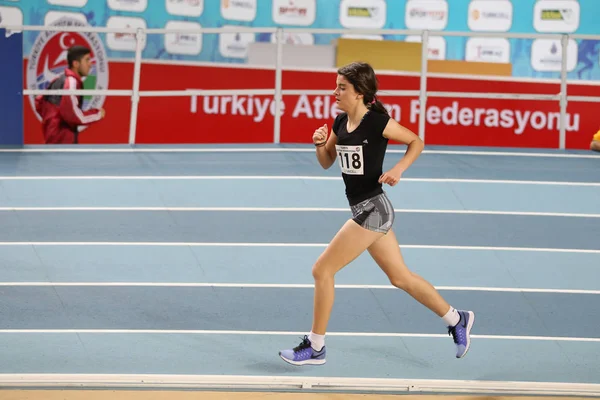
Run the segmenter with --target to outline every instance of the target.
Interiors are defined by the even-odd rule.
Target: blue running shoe
[[[325,346],[319,351],[314,350],[311,346],[311,343],[306,334],[301,343],[292,349],[283,350],[279,352],[280,357],[287,362],[294,365],[321,365],[326,363],[326,351]]]
[[[475,317],[472,311],[459,311],[458,312],[460,316],[459,322],[456,326],[448,328],[448,333],[452,336],[457,348],[456,358],[461,358],[465,356],[468,351],[470,347],[470,334],[474,321]]]

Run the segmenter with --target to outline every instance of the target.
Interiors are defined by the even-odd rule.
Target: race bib
[[[346,146],[336,145],[336,149],[339,160],[340,167],[342,172],[346,174],[353,175],[363,175],[364,171],[363,164],[364,166],[363,150],[362,146],[358,145],[350,146]]]

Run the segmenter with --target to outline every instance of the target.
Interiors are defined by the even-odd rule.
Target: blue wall
[[[3,124],[0,128],[0,145],[7,145],[14,146],[23,144],[23,106],[22,97],[23,77],[22,54],[22,34],[14,34],[7,36],[5,29],[0,29],[0,55],[2,55],[2,62],[0,62],[0,75],[4,77],[10,77],[9,79],[3,78],[2,87],[0,91],[0,120]]]
[[[43,25],[48,11],[61,11],[82,13],[91,26],[105,26],[110,17],[117,16],[139,18],[150,28],[164,28],[168,21],[189,21],[198,23],[203,27],[220,27],[224,25],[238,25],[258,27],[274,27],[273,1],[289,6],[289,0],[258,0],[256,12],[243,17],[234,17],[245,21],[226,20],[221,14],[221,0],[138,0],[141,9],[128,11],[114,9],[121,7],[130,7],[136,2],[131,0],[24,0],[18,1],[0,0],[0,18],[4,7],[20,7],[24,25]],[[143,54],[143,58],[227,62],[244,62],[243,58],[226,57],[220,50],[219,36],[215,34],[204,34],[201,43],[201,50],[198,55],[171,54],[166,47],[163,35],[151,35]],[[568,75],[570,79],[600,80],[600,41],[578,40],[576,66]],[[307,16],[309,25],[279,25],[287,27],[343,28],[340,19],[340,3],[348,1],[355,5],[369,4],[368,0],[296,0],[294,4],[317,2],[314,20]],[[514,75],[521,77],[559,77],[559,72],[537,71],[532,64],[531,52],[533,40],[519,39],[510,39],[510,61],[514,66]],[[508,32],[519,33],[537,33],[533,22],[536,1],[546,0],[512,0],[512,20]],[[600,0],[579,0],[579,25],[573,33],[584,34],[600,34],[598,19],[600,15]],[[451,5],[448,11],[446,27],[441,31],[470,31],[468,19],[470,0],[447,0]],[[383,28],[406,29],[405,12],[408,3],[415,5],[415,0],[386,0]],[[467,38],[461,37],[446,37],[445,59],[465,59]],[[199,17],[175,15],[167,10],[167,2],[180,5],[185,4],[202,4],[202,12]],[[113,50],[101,34],[109,57],[132,58],[134,52]],[[24,53],[28,55],[38,32],[27,32],[24,36]],[[315,44],[327,44],[338,35],[315,35],[313,39]],[[254,41],[270,41],[270,34],[256,34]],[[239,6],[254,0],[223,0]],[[387,35],[384,39],[405,40],[404,36]],[[194,52],[194,46],[200,45],[188,42],[188,50]],[[381,4],[385,0],[370,0],[374,4]],[[85,4],[76,7],[60,5],[69,4]],[[568,5],[574,0],[560,0]],[[0,23],[6,23],[6,16]],[[425,0],[432,2],[444,0]],[[556,52],[551,56],[556,58]]]

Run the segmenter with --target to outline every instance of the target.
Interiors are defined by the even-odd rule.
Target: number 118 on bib
[[[346,174],[355,175],[364,175],[363,164],[363,150],[362,146],[344,146],[336,145],[336,149],[339,160],[340,167],[342,172]]]

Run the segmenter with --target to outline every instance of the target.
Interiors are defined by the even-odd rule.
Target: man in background
[[[78,128],[101,120],[105,114],[104,110],[93,109],[85,111],[81,109],[83,102],[83,96],[69,95],[40,95],[35,98],[36,110],[42,119],[42,127],[44,138],[46,144],[78,144]],[[67,56],[68,67],[63,74],[49,84],[48,90],[64,90],[83,89],[83,83],[82,78],[88,75],[92,66],[91,50],[86,47],[77,45],[69,48]]]

